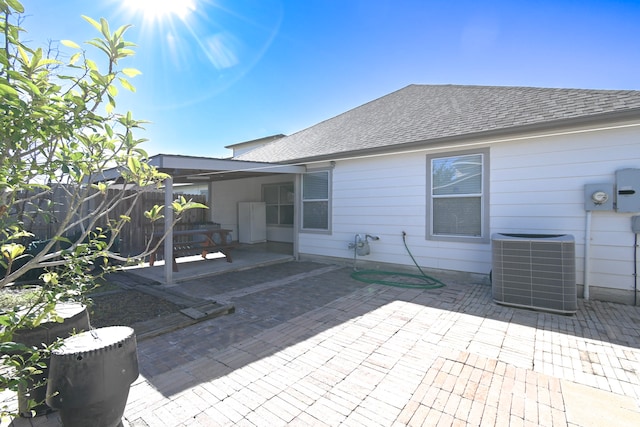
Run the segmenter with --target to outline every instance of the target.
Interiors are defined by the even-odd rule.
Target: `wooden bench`
[[[213,253],[220,252],[226,257],[226,261],[232,263],[230,251],[239,245],[231,239],[231,230],[216,228],[207,228],[205,229],[194,229],[175,231],[173,233],[174,242],[173,245],[173,271],[178,272],[176,257],[180,256],[200,254],[204,260],[208,253]],[[150,256],[149,261],[150,266],[154,265],[158,255],[164,255],[164,245],[161,244]],[[155,233],[152,238],[156,240],[152,243],[155,245],[158,239],[162,239],[163,233]]]

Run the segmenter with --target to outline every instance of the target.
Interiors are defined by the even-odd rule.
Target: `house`
[[[237,203],[243,201],[264,201],[267,205],[267,240],[293,243],[298,258],[351,262],[355,252],[348,247],[356,234],[372,234],[381,238],[370,244],[371,253],[361,259],[380,268],[413,265],[402,241],[403,232],[415,258],[423,268],[488,275],[492,269],[491,236],[495,233],[568,234],[575,237],[578,292],[582,295],[587,282],[590,298],[629,303],[635,300],[634,234],[631,226],[636,196],[627,194],[640,186],[640,182],[631,182],[632,189],[619,198],[632,197],[624,209],[614,207],[617,171],[640,168],[640,91],[437,85],[411,85],[286,137],[267,138],[235,153],[233,161],[305,168],[305,173],[275,174],[212,182],[211,189],[215,201],[212,214],[215,221],[237,231]],[[593,184],[605,184],[610,202],[588,211],[586,190]]]
[[[296,258],[354,263],[357,253],[350,246],[357,236],[374,235],[380,239],[370,242],[370,253],[357,260],[380,269],[413,268],[405,243],[420,266],[437,272],[462,272],[487,278],[492,269],[492,235],[497,233],[570,235],[575,239],[575,267],[579,296],[633,304],[637,296],[636,234],[640,220],[640,91],[437,85],[411,85],[288,136],[277,135],[231,146],[234,158],[220,159],[160,154],[151,158],[151,163],[172,176],[167,182],[166,204],[170,203],[174,183],[206,184],[212,201],[211,220],[239,236],[238,203],[258,201],[266,203],[266,240],[291,243]],[[171,268],[165,267],[166,281],[171,282]]]

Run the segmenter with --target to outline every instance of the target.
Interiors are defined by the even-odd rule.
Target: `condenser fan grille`
[[[494,301],[501,304],[564,313],[575,313],[577,309],[577,297],[575,263],[575,243],[572,235],[499,234],[492,235],[492,291]]]

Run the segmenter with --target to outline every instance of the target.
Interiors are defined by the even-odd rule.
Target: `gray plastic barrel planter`
[[[20,329],[15,332],[13,338],[15,342],[19,342],[28,346],[39,347],[43,344],[49,345],[53,343],[59,338],[68,338],[71,334],[80,332],[90,329],[89,318],[86,306],[78,303],[59,303],[56,307],[56,313],[65,320],[61,322],[44,322],[37,327],[28,329]],[[19,414],[24,417],[43,415],[52,410],[45,404],[46,392],[46,385],[42,385],[48,376],[48,368],[43,368],[41,374],[33,376],[27,385],[20,387],[18,395]],[[29,409],[29,399],[37,402],[35,407]],[[45,364],[49,366],[49,360]]]
[[[62,346],[52,352],[47,389],[47,404],[59,412],[64,427],[115,427],[120,425],[131,385],[139,375],[136,340],[133,328],[122,326],[112,326],[85,332],[65,339]]]

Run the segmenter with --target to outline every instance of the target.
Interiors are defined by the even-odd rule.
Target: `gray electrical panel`
[[[624,169],[616,171],[616,210],[619,212],[640,212],[640,169]]]
[[[614,207],[613,203],[614,201],[614,188],[613,184],[586,184],[584,187],[584,207],[586,211],[612,211]]]
[[[632,232],[636,234],[640,234],[640,216],[633,216],[632,218],[631,216],[632,224]]]

